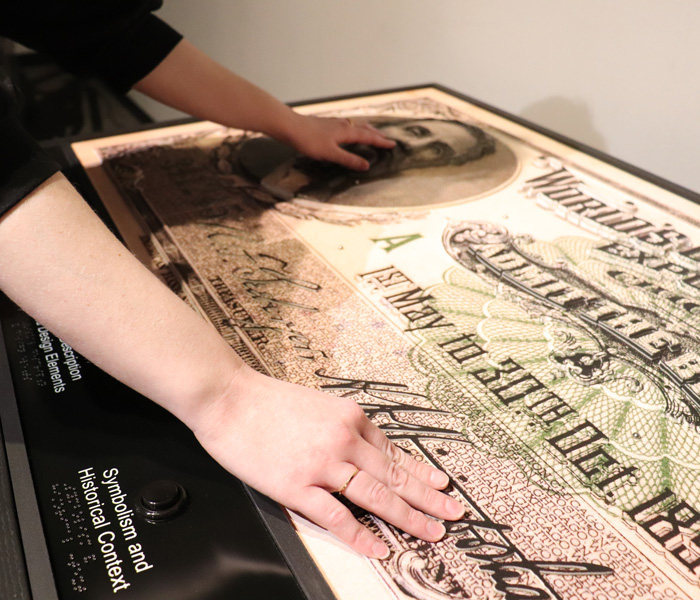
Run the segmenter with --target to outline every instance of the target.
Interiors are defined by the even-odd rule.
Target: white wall
[[[686,187],[700,191],[700,118],[700,35],[700,2],[693,0],[491,0],[166,0],[160,15],[215,58],[285,101],[292,101],[424,83],[439,83],[576,139]],[[157,112],[163,118],[171,113]]]

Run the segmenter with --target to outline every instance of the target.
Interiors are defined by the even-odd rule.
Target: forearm
[[[134,88],[161,102],[197,117],[240,129],[261,132],[295,147],[298,151],[315,159],[335,162],[351,169],[364,170],[370,166],[365,159],[343,148],[344,144],[368,144],[391,149],[395,144],[376,130],[360,120],[356,123],[348,119],[318,118],[299,114],[261,89],[230,71],[207,56],[184,39],[173,50],[152,72],[136,84]]]
[[[265,377],[246,367],[214,329],[156,279],[108,231],[62,175],[54,175],[0,220],[0,287],[26,311],[100,367],[170,411],[192,429],[206,450],[225,468],[259,490],[326,527],[359,551],[373,557],[388,557],[389,548],[354,519],[353,514],[329,493],[341,489],[347,498],[421,539],[436,540],[444,535],[445,527],[426,516],[421,510],[443,519],[459,519],[465,510],[458,502],[434,490],[447,484],[447,476],[399,451],[350,398],[339,398]]]
[[[232,72],[209,57],[187,41],[183,39],[153,72],[134,85],[135,89],[161,102],[197,117],[240,129],[258,131],[279,139],[288,140],[293,136],[292,130],[296,125],[297,115],[287,106],[263,90]]]
[[[165,407],[192,427],[196,427],[197,412],[209,401],[224,393],[242,366],[242,362],[215,331],[169,290],[117,241],[62,175],[56,175],[34,191],[0,221],[0,288],[27,312],[96,364],[131,387]]]

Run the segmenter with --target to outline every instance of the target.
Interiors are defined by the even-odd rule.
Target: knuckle
[[[424,484],[421,489],[419,501],[421,502],[423,506],[441,506],[446,504],[441,498],[441,494],[432,488]]]
[[[356,548],[361,547],[365,545],[366,532],[365,528],[357,524],[353,531],[349,541],[350,546]]]
[[[391,491],[382,483],[376,480],[370,487],[368,491],[368,496],[370,504],[374,506],[380,506],[386,504],[389,500]]]
[[[389,440],[387,438],[388,448],[387,453],[392,461],[399,465],[404,466],[409,456],[407,453],[402,450]]]
[[[390,488],[396,490],[402,490],[407,486],[409,479],[409,474],[401,465],[396,462],[391,462],[388,469],[387,476],[387,480]]]
[[[332,509],[328,515],[328,529],[333,531],[341,528],[345,522],[347,517],[347,509],[339,503],[337,504],[339,505]]]
[[[406,515],[406,524],[408,530],[415,531],[425,526],[425,522],[426,518],[424,514],[414,509],[410,509]]]
[[[380,441],[378,446],[381,452],[388,456],[390,460],[394,461],[394,445],[386,436],[383,432],[380,432],[378,440]]]
[[[360,424],[365,418],[364,410],[353,400],[347,399],[342,408],[341,413],[345,422],[349,424],[356,425]]]
[[[341,422],[327,432],[329,445],[340,447],[348,447],[353,445],[355,441],[355,435],[351,428],[349,428],[346,424]]]

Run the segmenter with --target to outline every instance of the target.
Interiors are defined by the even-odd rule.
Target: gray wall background
[[[438,83],[549,128],[693,190],[700,191],[700,128],[699,1],[693,0],[481,0],[167,0],[159,14],[196,45],[239,74],[251,80],[286,102],[426,83]],[[137,101],[159,119],[176,116],[137,95]]]

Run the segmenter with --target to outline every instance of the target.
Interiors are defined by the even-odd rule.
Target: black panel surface
[[[188,429],[168,413],[106,375],[3,298],[2,325],[36,495],[59,599],[100,599],[117,597],[136,600],[166,597],[174,600],[240,598],[301,598],[305,597],[276,545],[261,520],[246,488],[206,455]],[[150,522],[137,508],[144,488],[158,480],[177,482],[187,493],[186,507],[169,520]],[[12,589],[27,589],[20,571]],[[284,520],[281,510],[271,503],[265,508],[268,519],[276,510]]]

